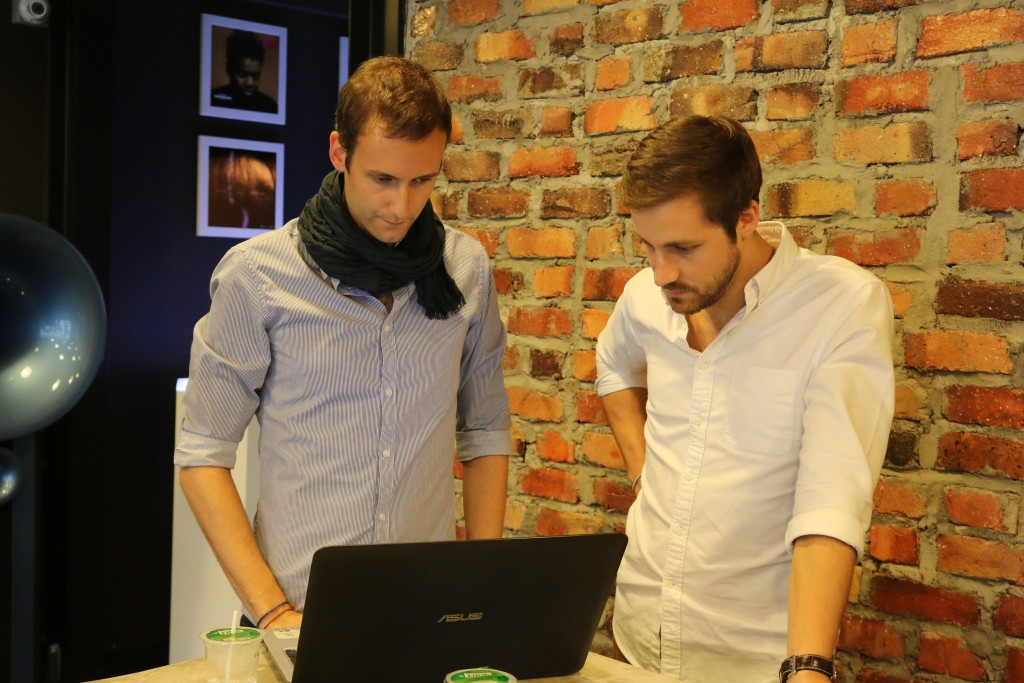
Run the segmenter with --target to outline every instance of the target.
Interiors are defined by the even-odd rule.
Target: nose
[[[651,253],[647,255],[649,263],[653,271],[655,284],[659,287],[663,287],[667,285],[678,281],[679,277],[679,270],[671,264],[669,260],[662,258],[658,255]]]
[[[394,191],[390,194],[388,208],[393,217],[395,222],[406,220],[410,216],[411,194],[410,190],[405,184],[398,184]]]

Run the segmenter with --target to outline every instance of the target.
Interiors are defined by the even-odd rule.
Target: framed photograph
[[[287,28],[245,21],[208,14],[202,14],[200,93],[200,115],[285,125],[287,71]]]
[[[208,136],[198,136],[197,234],[201,236],[243,238],[248,238],[279,227],[283,222],[283,186],[284,144]]]
[[[339,40],[339,90],[347,82],[349,75],[349,36],[342,36]]]

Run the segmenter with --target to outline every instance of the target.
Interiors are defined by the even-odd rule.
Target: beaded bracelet
[[[289,609],[293,609],[289,602],[285,600],[266,611],[256,622],[256,628],[263,628],[262,624],[265,619],[272,614],[282,607],[286,605]]]

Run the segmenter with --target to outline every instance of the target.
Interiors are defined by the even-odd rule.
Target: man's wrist
[[[780,666],[779,673],[780,683],[801,683],[805,681],[809,683],[816,680],[836,680],[834,661],[828,657],[812,654],[803,655],[792,655],[783,660]]]

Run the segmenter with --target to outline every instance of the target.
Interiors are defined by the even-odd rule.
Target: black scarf
[[[394,247],[381,242],[356,225],[344,201],[343,194],[344,175],[335,170],[326,176],[318,193],[307,202],[298,220],[300,236],[308,252],[322,270],[345,285],[352,286],[377,296],[415,282],[418,301],[429,319],[445,319],[458,312],[465,303],[465,298],[447,271],[443,260],[445,229],[428,202],[400,243]]]

